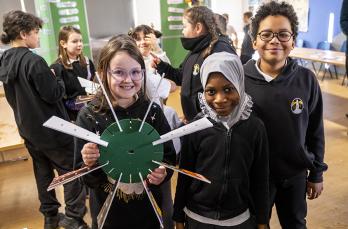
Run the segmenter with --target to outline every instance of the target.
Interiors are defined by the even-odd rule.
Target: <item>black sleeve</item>
[[[33,83],[34,87],[42,99],[48,103],[52,104],[57,102],[61,100],[65,93],[65,88],[63,80],[59,76],[55,76],[43,58],[40,57],[33,61],[30,66],[28,73],[29,80]]]
[[[186,205],[188,196],[188,189],[192,182],[192,178],[183,174],[179,173],[177,183],[174,204],[173,220],[177,222],[185,222],[185,214],[183,210]],[[185,169],[190,171],[194,171],[195,166],[196,162],[196,151],[194,145],[195,141],[194,138],[194,134],[190,134],[183,137],[181,153],[180,154],[179,168]]]
[[[265,127],[262,122],[262,121],[258,119],[258,125],[255,129],[254,142],[254,157],[251,169],[250,176],[250,191],[253,203],[253,214],[255,215],[257,224],[268,224],[269,220],[269,152],[268,141]]]
[[[158,73],[162,75],[164,72],[165,74],[165,78],[169,79],[175,82],[177,84],[175,85],[181,86],[182,82],[183,73],[182,64],[177,68],[172,67],[169,63],[163,61],[159,61],[161,62],[157,65],[157,69]]]
[[[307,130],[306,135],[306,142],[307,150],[314,154],[313,168],[310,169],[308,180],[314,183],[323,182],[323,171],[327,170],[327,166],[324,162],[325,140],[324,136],[323,113],[323,105],[322,96],[321,92],[320,87],[313,73],[312,78],[313,84],[313,88],[311,92],[311,96],[308,107],[309,111],[309,117]]]
[[[347,36],[348,36],[348,0],[343,0],[341,11],[340,18],[340,25],[343,33]]]
[[[105,184],[109,182],[106,175],[101,168],[96,170],[82,177],[83,182],[88,186],[91,188],[96,188],[100,187]],[[96,121],[90,113],[90,112],[87,107],[84,107],[79,113],[77,117],[76,124],[81,127],[92,132],[94,132],[97,130],[92,126],[95,126]],[[80,158],[81,156],[81,151],[83,147],[87,142],[87,141],[74,137],[75,149],[74,151],[75,155],[79,155]]]

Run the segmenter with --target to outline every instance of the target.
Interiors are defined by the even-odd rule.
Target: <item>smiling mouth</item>
[[[120,86],[122,89],[129,90],[135,87],[133,86]]]

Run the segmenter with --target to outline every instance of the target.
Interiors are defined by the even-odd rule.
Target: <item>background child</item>
[[[272,1],[261,6],[252,21],[252,31],[253,45],[261,57],[258,61],[251,60],[244,66],[246,78],[246,91],[254,98],[255,111],[265,124],[270,146],[270,206],[276,205],[279,220],[282,227],[291,229],[306,228],[307,203],[305,194],[307,190],[308,199],[315,199],[320,195],[323,189],[323,171],[327,170],[327,165],[323,162],[324,153],[323,103],[320,88],[314,74],[309,70],[298,65],[296,61],[287,57],[295,45],[295,41],[298,31],[298,19],[292,6],[284,2],[280,3]]]
[[[142,81],[145,75],[145,65],[142,56],[133,39],[126,35],[120,35],[111,39],[101,51],[97,70],[101,77],[107,92],[113,104],[116,113],[119,119],[143,119],[149,104],[142,86]],[[145,228],[152,229],[159,228],[159,223],[148,199],[144,191],[141,183],[121,183],[118,191],[117,196],[114,200],[103,228],[105,229],[126,228]],[[103,94],[99,93],[93,101],[86,107],[82,108],[78,116],[76,124],[88,130],[101,134],[110,124],[114,123],[114,119]],[[91,211],[93,228],[97,228],[96,218],[108,194],[108,187],[110,187],[110,183],[106,174],[101,169],[83,177],[84,182],[91,188]],[[161,134],[169,132],[170,128],[159,105],[153,104],[151,110],[145,121],[151,125]],[[82,153],[83,160],[86,165],[91,166],[95,164],[100,155],[98,147],[92,143],[87,143],[83,140],[78,139],[76,143],[76,151]],[[151,189],[157,202],[161,204],[160,199],[159,184],[168,180],[172,174],[170,170],[166,172],[165,168],[159,167],[154,170],[148,177]],[[171,141],[164,144],[164,161],[171,164],[175,164],[175,152]]]
[[[159,90],[157,91],[157,95],[155,95],[156,89],[161,79],[161,75],[157,74],[155,69],[151,65],[153,57],[150,53],[154,53],[157,57],[166,62],[170,63],[169,59],[166,54],[159,46],[155,35],[155,31],[150,26],[144,25],[139,25],[130,32],[131,37],[135,39],[137,45],[144,59],[146,71],[147,71],[146,77],[146,92],[149,98],[157,97],[155,102],[162,106],[163,102],[167,99],[170,93],[171,92],[175,91],[176,87],[175,83],[167,79],[163,79],[160,86]]]
[[[75,121],[77,116],[78,111],[85,105],[83,104],[76,104],[75,102],[76,98],[80,95],[86,95],[85,88],[82,87],[77,77],[79,77],[90,80],[93,80],[95,72],[95,68],[91,60],[84,56],[82,52],[83,48],[83,44],[81,32],[80,30],[72,26],[65,26],[61,28],[59,33],[58,42],[59,49],[58,50],[58,59],[51,66],[55,74],[63,79],[65,86],[64,104],[67,109],[69,116],[71,120]]]
[[[184,121],[191,121],[200,111],[200,107],[198,99],[198,93],[203,91],[199,75],[201,66],[204,59],[212,53],[226,51],[226,52],[235,53],[234,48],[226,37],[219,36],[217,32],[214,14],[210,9],[204,6],[195,6],[184,11],[183,18],[183,28],[181,41],[184,48],[189,51],[179,68],[173,68],[170,64],[163,61],[159,58],[155,58],[153,63],[160,74],[165,73],[167,78],[174,81],[177,85],[181,86],[181,104],[184,115]]]
[[[45,217],[44,229],[53,229],[57,228],[60,217],[58,210],[61,205],[58,201],[54,190],[47,193],[48,186],[54,178],[54,169],[61,175],[72,170],[74,161],[73,150],[73,138],[65,134],[43,127],[42,124],[54,115],[69,120],[69,118],[62,102],[63,95],[65,95],[64,84],[60,77],[53,74],[44,59],[30,51],[29,49],[37,48],[39,44],[39,31],[43,23],[41,19],[31,14],[20,11],[11,11],[4,16],[3,28],[4,32],[1,36],[1,41],[5,44],[10,43],[12,48],[4,52],[0,60],[0,79],[4,84],[5,95],[8,102],[14,111],[14,115],[20,135],[24,140],[27,149],[32,158],[33,168],[37,186],[40,203],[40,211]],[[78,180],[76,180],[64,185],[65,216],[59,223],[67,229],[76,228],[84,229],[88,228],[83,219],[86,210],[85,205],[85,192]]]
[[[252,14],[253,13],[249,11],[244,13],[243,14],[243,19],[244,25],[243,29],[244,33],[244,36],[241,47],[241,52],[240,57],[242,64],[245,64],[248,60],[252,59],[252,55],[253,55],[255,51],[253,48],[252,42],[250,34],[250,29]]]
[[[186,228],[197,228],[201,229],[212,228],[237,228],[254,229],[257,223],[259,228],[265,228],[268,221],[268,178],[269,174],[268,163],[268,147],[266,133],[263,123],[251,113],[252,103],[251,99],[244,91],[244,77],[243,68],[238,56],[224,52],[213,54],[206,58],[201,69],[201,81],[204,86],[204,94],[201,98],[202,112],[196,118],[206,115],[215,126],[184,137],[180,161],[180,168],[200,173],[210,180],[211,184],[204,183],[186,176],[179,174],[175,198],[173,219],[177,222],[177,229]]]

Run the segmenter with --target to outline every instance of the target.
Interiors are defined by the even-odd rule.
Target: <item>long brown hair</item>
[[[209,46],[203,51],[203,56],[204,58],[208,56],[212,51],[215,44],[218,40],[219,36],[217,32],[217,28],[216,23],[214,18],[214,14],[210,9],[205,6],[195,6],[191,8],[187,8],[184,12],[184,17],[186,17],[189,23],[193,25],[194,26],[198,23],[202,23],[210,35],[211,35],[212,39]]]
[[[69,57],[67,51],[60,43],[61,41],[68,42],[69,37],[72,33],[76,33],[81,35],[81,31],[77,28],[72,26],[64,26],[60,29],[58,39],[58,60],[57,58],[56,62],[61,62],[65,68],[72,69],[72,65],[69,60]],[[81,66],[86,67],[87,65],[86,60],[82,52],[78,57],[80,62]]]
[[[108,81],[107,79],[108,71],[110,67],[110,62],[117,53],[122,51],[127,53],[135,60],[141,65],[141,69],[145,70],[145,69],[145,64],[142,55],[135,42],[130,36],[123,34],[112,37],[104,47],[100,51],[98,64],[97,71],[100,77],[109,98],[113,98],[110,90]],[[108,105],[105,97],[101,90],[96,94],[96,101],[95,112],[103,112],[108,109]],[[143,96],[146,98],[145,90],[144,89],[146,86],[146,74],[144,77],[144,83],[142,89],[138,92],[138,96]],[[112,101],[113,105],[117,105],[117,101]],[[146,73],[144,70],[144,74]]]

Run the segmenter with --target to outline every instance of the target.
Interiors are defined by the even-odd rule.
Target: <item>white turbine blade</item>
[[[86,166],[77,170],[72,171],[60,176],[54,178],[53,180],[47,189],[47,191],[48,191],[52,190],[61,185],[63,185],[76,179],[89,173],[105,166],[109,164],[109,161],[104,164],[99,166],[93,167],[88,167]]]
[[[100,139],[100,136],[96,135],[96,134],[78,126],[72,123],[58,117],[54,116],[53,116],[43,124],[43,126],[71,135],[75,137],[101,145],[105,147],[106,147],[108,146],[108,142],[105,141]]]
[[[107,94],[105,89],[99,76],[97,72],[95,74],[100,86],[101,86],[103,93],[106,99],[110,109],[113,115],[118,127],[121,133],[123,130],[120,125],[119,121],[116,114],[114,110],[110,99]]]
[[[157,145],[171,140],[175,138],[177,138],[196,132],[213,126],[213,124],[205,117],[186,125],[174,130],[167,133],[168,134],[161,135],[159,140],[157,140],[152,143],[153,145]]]
[[[164,166],[165,167],[172,170],[183,174],[191,177],[202,181],[207,183],[211,184],[211,181],[206,178],[202,175],[198,173],[193,172],[188,170],[178,168],[174,166],[170,165],[166,163],[160,162],[153,160],[152,161],[153,163]]]
[[[140,126],[139,131],[140,133],[141,131],[147,116],[150,110],[153,103],[156,98],[156,96],[158,92],[159,87],[165,75],[165,73],[163,73],[159,82],[156,88],[153,98],[152,98],[147,110]]]
[[[147,195],[150,201],[152,207],[157,217],[160,224],[161,228],[164,228],[163,221],[162,213],[161,210],[158,205],[151,191],[148,187],[142,176],[142,175],[139,171],[139,176],[141,180]]]
[[[86,92],[90,94],[91,94],[95,95],[100,85],[99,84],[94,82],[90,80],[85,79],[81,77],[78,77],[78,79],[82,87],[84,87]]]
[[[104,225],[106,219],[111,206],[117,190],[121,179],[122,177],[122,173],[121,173],[118,180],[116,182],[113,186],[113,187],[112,191],[108,194],[107,198],[104,203],[97,217],[97,219],[98,229],[102,229]]]

